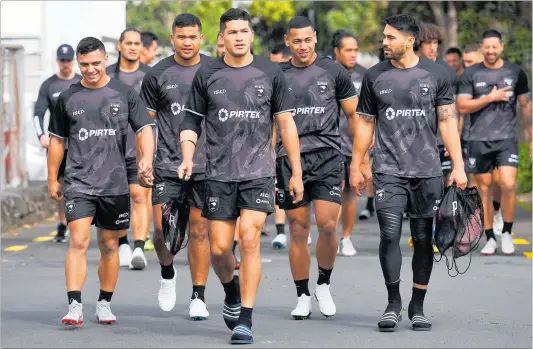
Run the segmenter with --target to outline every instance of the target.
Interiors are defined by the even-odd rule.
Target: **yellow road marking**
[[[53,240],[55,238],[52,236],[40,236],[42,237],[38,237],[34,239],[33,238],[33,242],[44,242]]]
[[[53,231],[49,234],[52,236],[56,236],[57,235],[57,231]]]
[[[525,258],[532,259],[533,255],[533,252],[523,252],[523,254],[527,257]]]
[[[530,245],[530,242],[528,240],[519,238],[515,238],[517,239],[513,239],[514,244],[517,245]]]
[[[4,249],[5,252],[18,252],[27,248],[27,245],[13,245]]]

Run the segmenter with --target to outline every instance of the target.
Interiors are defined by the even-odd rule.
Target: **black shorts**
[[[508,166],[518,168],[519,163],[518,148],[518,143],[515,138],[496,141],[469,141],[468,159],[467,166],[470,173],[478,174],[489,173],[495,168],[503,166]]]
[[[310,202],[316,200],[328,201],[341,204],[341,188],[344,177],[344,156],[337,150],[329,148],[301,154],[301,163],[303,174],[304,193],[303,200],[297,204],[293,204],[289,189],[289,183],[292,173],[289,161],[287,156],[278,158],[276,169],[278,182],[277,183],[278,192],[277,190],[276,202],[280,209],[287,210],[295,209],[306,205]]]
[[[382,209],[392,209],[401,213],[406,212],[411,218],[418,218],[435,217],[443,194],[444,184],[442,177],[424,178],[407,178],[378,173],[373,173],[374,194],[376,211]]]
[[[156,169],[154,177],[154,186],[152,190],[152,205],[157,205],[166,203],[173,199],[178,197],[183,189],[187,190],[187,196],[190,206],[195,208],[202,209],[204,205],[205,197],[205,174],[193,174],[189,180],[185,183],[177,177],[177,173],[173,173]]]
[[[444,145],[439,145],[439,150],[441,166],[443,174],[443,176],[448,176],[451,174],[452,170],[452,163],[451,158],[449,155],[445,155],[445,149]]]
[[[138,170],[136,157],[131,157],[133,158],[126,158],[125,160],[126,164],[127,176],[128,184],[139,184],[137,174],[138,174]]]
[[[268,215],[274,212],[274,199],[275,177],[269,177],[240,182],[224,182],[205,180],[205,200],[203,208],[202,216],[210,220],[236,220],[240,215],[240,210],[245,209],[264,212]]]
[[[127,230],[130,226],[130,217],[131,213],[130,198],[129,194],[114,196],[94,196],[81,193],[70,193],[65,195],[65,215],[68,223],[80,219],[88,217],[93,217],[92,223],[98,228],[109,230]]]
[[[349,180],[350,176],[350,168],[352,160],[352,157],[346,156],[344,156],[344,188],[349,190],[350,188]]]

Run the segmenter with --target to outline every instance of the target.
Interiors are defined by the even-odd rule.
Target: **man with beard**
[[[128,178],[129,188],[133,205],[133,210],[131,220],[134,242],[134,250],[132,251],[128,242],[127,231],[120,232],[119,241],[119,250],[120,266],[138,270],[146,268],[147,262],[144,252],[145,242],[148,236],[152,213],[150,198],[151,189],[140,186],[137,179],[137,153],[135,139],[135,134],[130,126],[128,134],[126,153],[126,161],[128,172]],[[133,28],[127,28],[120,34],[118,45],[118,50],[119,54],[117,63],[111,65],[106,68],[106,73],[111,77],[119,80],[131,87],[139,94],[142,82],[144,76],[150,67],[140,62],[140,55],[142,47],[141,33]]]
[[[461,80],[458,102],[461,113],[470,114],[468,167],[470,172],[474,174],[483,201],[484,213],[484,224],[487,242],[481,253],[485,255],[492,255],[496,252],[498,245],[493,229],[493,209],[492,200],[493,170],[497,167],[499,174],[498,185],[501,191],[501,206],[503,218],[503,226],[501,238],[501,247],[504,254],[509,255],[514,253],[514,244],[511,234],[515,211],[516,193],[516,182],[518,163],[518,144],[516,130],[516,103],[520,104],[526,130],[528,135],[531,149],[531,95],[526,74],[518,65],[505,61],[501,57],[504,47],[501,34],[495,30],[488,30],[482,34],[481,49],[485,60],[481,63],[475,64],[466,70]]]
[[[356,127],[354,153],[351,168],[350,184],[359,196],[366,180],[361,172],[361,164],[364,156],[372,142],[372,136],[375,132],[373,175],[377,214],[380,230],[379,257],[388,293],[388,304],[378,324],[379,330],[385,332],[395,331],[401,318],[402,301],[400,293],[400,275],[402,260],[400,245],[403,212],[407,211],[410,221],[410,228],[415,248],[412,261],[413,277],[412,297],[408,309],[408,314],[413,330],[431,330],[431,321],[424,315],[423,306],[433,265],[432,230],[435,211],[441,199],[444,187],[437,146],[437,126],[444,144],[449,150],[454,165],[449,179],[459,187],[464,189],[467,181],[462,158],[458,127],[457,114],[450,77],[444,67],[414,53],[413,48],[418,39],[420,28],[417,20],[408,15],[398,15],[387,18],[383,34],[384,55],[389,59],[379,63],[368,70],[363,79],[357,111],[359,115]]]

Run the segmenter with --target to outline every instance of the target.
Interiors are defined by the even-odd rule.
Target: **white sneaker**
[[[195,298],[190,301],[189,310],[189,314],[190,318],[194,321],[206,320],[209,316],[209,312],[208,312],[206,304],[202,300],[198,298]]]
[[[315,296],[319,304],[320,311],[324,316],[329,317],[336,315],[336,307],[331,295],[330,290],[330,285],[326,284],[316,285]]]
[[[373,215],[368,209],[364,209],[364,210],[360,212],[359,217],[360,220],[366,220],[370,219]]]
[[[502,252],[506,255],[510,255],[514,253],[515,251],[514,243],[511,234],[506,232],[501,235]]]
[[[354,256],[357,252],[354,247],[352,242],[350,238],[342,238],[340,244],[342,255],[347,256]]]
[[[113,324],[117,321],[115,316],[111,311],[110,306],[110,302],[109,302],[105,300],[101,300],[103,301],[98,301],[96,307],[96,317],[97,321],[101,324]]]
[[[494,212],[493,223],[493,230],[495,235],[499,236],[502,234],[503,226],[504,222],[503,221],[502,213],[501,209],[499,210]]]
[[[308,245],[309,247],[312,243],[312,240],[310,235],[309,233],[308,240]]]
[[[69,310],[67,314],[62,319],[62,324],[67,325],[78,326],[82,326],[84,321],[83,322],[82,304],[74,300],[73,300],[72,301],[69,305]]]
[[[137,247],[133,252],[131,260],[129,267],[130,269],[139,270],[145,269],[147,265],[147,261],[144,254],[143,250],[139,247]]]
[[[120,267],[129,267],[132,257],[132,251],[129,245],[127,244],[123,244],[121,245],[120,245],[118,250],[119,254],[119,259]]]
[[[291,314],[295,320],[304,320],[309,318],[312,312],[311,299],[311,297],[304,294],[302,294],[298,299],[297,305],[295,309],[291,312]]]
[[[170,311],[174,308],[176,301],[176,278],[177,272],[174,267],[174,272],[175,274],[173,279],[165,279],[161,278],[160,283],[160,287],[158,295],[158,300],[161,310],[166,311]]]
[[[498,245],[496,240],[492,238],[490,238],[487,242],[483,249],[481,250],[481,254],[484,255],[489,256],[495,254],[496,250],[497,252]]]
[[[272,243],[272,247],[278,249],[285,249],[287,244],[287,238],[286,234],[282,233],[283,234],[279,234],[273,239]]]

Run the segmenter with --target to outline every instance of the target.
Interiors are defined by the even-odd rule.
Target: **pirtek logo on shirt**
[[[260,112],[256,111],[229,111],[223,108],[219,110],[218,115],[220,122],[224,122],[231,118],[256,119],[257,119],[261,117]]]
[[[84,128],[83,128],[79,130],[79,134],[78,134],[80,142],[81,141],[83,141],[89,138],[94,136],[97,137],[108,136],[106,135],[112,136],[116,135],[116,130],[114,129],[96,129],[88,130]]]
[[[394,110],[394,109],[390,107],[386,109],[386,117],[388,120],[392,120],[397,116],[404,116],[408,117],[412,116],[417,117],[423,117],[427,114],[425,114],[425,110],[419,109],[410,109]]]
[[[321,114],[325,113],[325,107],[300,107],[302,108],[297,108],[296,113],[297,114]]]

